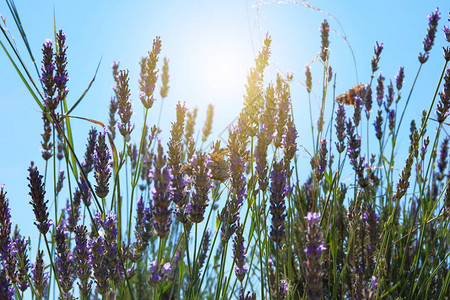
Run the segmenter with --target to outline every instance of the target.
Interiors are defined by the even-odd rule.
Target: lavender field
[[[88,25],[90,17],[101,19],[100,5],[75,18],[54,4],[53,18],[36,25],[38,12],[7,0],[1,12],[1,60],[4,79],[0,88],[4,137],[0,157],[0,299],[442,299],[450,299],[450,170],[449,166],[450,86],[450,5],[419,12],[418,31],[391,24],[367,26],[388,30],[389,42],[373,38],[352,27],[355,37],[346,34],[337,13],[304,1],[249,2],[235,19],[226,19],[240,11],[232,3],[203,4],[211,19],[203,24],[201,11],[159,4],[155,24],[162,20],[169,25],[147,29],[151,32],[161,29],[149,38],[142,21],[135,36],[121,37],[121,32]],[[111,36],[98,37],[99,42],[80,44],[80,35],[70,24],[68,32],[61,25],[80,21],[91,29],[84,34],[111,31]],[[291,33],[290,14],[301,11],[308,18],[298,37]],[[110,16],[120,28],[129,21],[128,10],[122,9],[122,19]],[[291,45],[295,39],[311,39],[299,46],[308,50],[293,52]],[[183,40],[181,32],[168,30],[173,22],[175,29],[185,26],[191,34]],[[103,40],[115,41],[114,49],[100,51]],[[229,20],[222,31],[213,18]],[[400,43],[406,35],[415,48]],[[358,50],[370,49],[361,61]],[[188,63],[188,57],[200,57],[194,64]],[[176,23],[183,13],[189,21]],[[281,6],[285,19],[276,15]],[[232,43],[225,30],[239,42]],[[192,30],[194,23],[204,29]],[[71,33],[79,44],[72,44]],[[43,31],[49,34],[39,41]]]

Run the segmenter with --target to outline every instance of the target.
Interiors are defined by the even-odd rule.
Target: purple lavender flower
[[[130,140],[130,135],[133,130],[135,126],[130,120],[133,113],[132,107],[132,103],[130,99],[129,80],[128,76],[129,72],[128,70],[120,70],[118,77],[118,81],[117,85],[114,89],[116,96],[118,109],[117,111],[120,118],[121,122],[117,124],[118,128],[120,132],[127,142]]]
[[[439,181],[443,180],[445,176],[445,171],[447,167],[448,161],[448,151],[449,137],[445,137],[442,143],[441,144],[441,149],[438,162],[437,164],[439,172],[438,172],[437,176],[436,176]]]
[[[199,264],[199,270],[201,270],[204,264],[207,257],[207,253],[209,249],[211,235],[211,231],[210,230],[206,230],[205,235],[204,235],[202,244],[201,249],[199,256],[199,261],[198,266]]]
[[[285,131],[285,127],[288,121],[289,117],[289,113],[291,101],[291,98],[289,90],[289,83],[283,80],[278,75],[277,80],[276,95],[278,99],[277,108],[277,112],[276,135],[274,141],[274,145],[277,149],[282,146],[283,136]]]
[[[96,180],[95,191],[98,197],[104,198],[108,195],[109,191],[109,185],[108,181],[111,176],[110,162],[111,158],[109,150],[105,141],[106,132],[104,133],[99,133],[98,136],[94,154],[94,162],[95,172],[94,176]]]
[[[139,97],[145,108],[147,109],[151,108],[155,100],[154,95],[154,91],[158,77],[157,72],[156,65],[159,59],[158,55],[160,54],[161,48],[161,42],[160,37],[157,36],[153,41],[152,51],[148,53],[148,56],[142,58],[140,63],[141,69],[139,84],[140,86],[140,95]],[[163,83],[165,79],[168,81],[168,75],[166,76],[163,75]],[[167,96],[167,87],[164,94]],[[164,95],[162,91],[160,95]],[[166,67],[167,71],[168,73],[168,67]],[[163,69],[164,72],[164,66]]]
[[[286,299],[287,292],[289,291],[289,287],[287,281],[284,279],[283,278],[280,282],[279,290],[279,294],[281,298],[282,299]]]
[[[257,137],[257,142],[254,151],[254,157],[256,164],[255,170],[259,185],[259,189],[264,192],[267,188],[268,184],[267,171],[268,173],[267,160],[267,152],[270,141],[268,135],[268,131],[267,124],[268,123],[264,122],[260,124],[259,129],[256,135]]]
[[[388,126],[391,134],[393,134],[393,132],[395,128],[396,118],[396,114],[395,110],[390,110],[388,114]]]
[[[119,261],[117,239],[118,232],[117,227],[117,218],[113,211],[111,211],[103,219],[101,213],[98,213],[94,218],[97,224],[103,229],[104,255],[104,263],[108,271],[108,277],[112,283],[118,284],[124,277],[124,272],[122,267]]]
[[[117,102],[114,97],[111,97],[109,108],[109,113],[108,130],[110,136],[114,141],[115,137],[117,120],[115,119],[115,115],[118,107]]]
[[[373,124],[375,128],[376,136],[379,141],[381,141],[382,135],[383,135],[382,126],[383,123],[382,110],[378,110],[378,113],[376,119]]]
[[[361,119],[361,112],[363,104],[363,100],[360,95],[356,95],[354,98],[355,101],[353,118],[354,126],[357,127],[358,127],[359,124]]]
[[[152,285],[156,285],[167,278],[165,277],[171,273],[171,266],[170,262],[168,262],[162,265],[157,263],[156,261],[152,261],[150,264],[150,278],[149,283]]]
[[[400,91],[402,88],[404,80],[404,67],[400,67],[400,68],[396,76],[396,86],[398,91]]]
[[[109,286],[107,281],[108,277],[108,272],[106,258],[105,254],[104,241],[102,237],[98,236],[99,237],[94,237],[90,240],[89,245],[91,256],[90,260],[92,267],[96,285],[96,290],[100,295],[105,295],[108,290]]]
[[[55,239],[56,247],[56,263],[58,274],[58,281],[63,293],[68,294],[72,287],[75,279],[73,257],[70,251],[69,245],[66,241],[67,238],[65,220],[63,219],[56,229]]]
[[[10,239],[11,229],[11,217],[9,205],[8,201],[6,197],[6,192],[4,192],[4,185],[1,185],[0,188],[0,259],[6,259],[7,252]]]
[[[371,62],[372,67],[372,71],[373,73],[377,71],[379,67],[378,66],[378,65],[380,58],[381,53],[383,49],[383,43],[378,43],[378,41],[377,41],[375,46],[374,49],[375,58],[374,56]]]
[[[245,292],[243,288],[241,288],[240,291],[238,300],[256,300],[256,293],[254,292],[250,292],[250,291],[246,293]]]
[[[431,13],[428,17],[428,25],[427,34],[425,38],[423,43],[424,45],[424,54],[420,53],[419,58],[419,60],[421,64],[425,63],[428,59],[429,55],[429,51],[430,51],[434,43],[435,35],[437,30],[438,22],[440,19],[440,15],[439,10],[437,7],[434,12]]]
[[[336,141],[336,147],[338,152],[341,153],[345,150],[345,146],[344,142],[346,135],[346,118],[344,105],[338,103],[338,107],[336,113],[336,122],[335,126],[336,130],[336,134],[338,141],[337,143]]]
[[[317,159],[317,163],[315,172],[316,178],[319,181],[323,178],[327,164],[327,154],[328,152],[326,139],[322,139],[320,143],[320,147]]]
[[[56,195],[58,195],[60,191],[61,191],[63,187],[63,183],[65,178],[64,174],[64,170],[60,170],[59,173],[57,183],[55,190]]]
[[[364,90],[364,96],[366,96],[364,103],[366,118],[368,120],[369,120],[372,107],[372,91],[369,85],[367,84],[365,89]]]
[[[328,23],[326,19],[322,22],[320,29],[322,45],[321,47],[321,51],[320,55],[323,62],[327,61],[328,60],[329,52],[329,34],[330,28]]]
[[[287,196],[290,191],[290,188],[287,182],[287,178],[288,176],[287,171],[284,166],[284,161],[282,160],[279,162],[273,162],[273,169],[271,173],[271,184],[269,189],[270,193],[270,212],[272,216],[272,222],[270,234],[271,239],[276,243],[280,243],[284,239],[285,235],[285,227],[284,223],[286,215],[285,197]]]
[[[297,147],[296,138],[298,137],[294,122],[292,118],[293,117],[289,117],[286,124],[286,128],[285,132],[283,136],[282,147],[284,154],[284,158],[287,166],[290,162],[295,156],[297,151]]]
[[[235,264],[235,273],[237,278],[241,283],[244,279],[247,271],[247,267],[245,265],[245,248],[244,244],[245,240],[242,234],[243,229],[239,223],[237,229],[238,230],[236,230],[232,248],[233,252],[233,256]]]
[[[76,275],[81,281],[77,283],[80,289],[81,294],[87,297],[90,293],[92,285],[90,278],[92,271],[92,267],[90,263],[90,255],[88,247],[87,238],[87,229],[85,225],[79,225],[75,227],[75,241],[76,245],[73,253],[75,262],[77,267],[76,270]]]
[[[15,292],[7,275],[5,269],[0,269],[0,298],[5,300],[14,299],[14,294]]]
[[[68,89],[66,85],[69,79],[68,73],[66,69],[67,63],[67,59],[66,54],[67,46],[65,45],[66,37],[64,33],[60,30],[56,35],[57,41],[57,47],[58,51],[55,55],[55,68],[56,66],[55,72],[54,81],[58,90],[58,94],[57,96],[58,102],[64,100],[68,93]]]
[[[43,52],[43,59],[42,61],[43,65],[41,68],[42,73],[40,79],[43,85],[45,95],[44,102],[46,106],[50,111],[54,111],[58,105],[58,99],[54,97],[56,90],[56,86],[54,78],[54,74],[55,66],[53,56],[53,44],[51,40],[47,39],[43,45],[42,54]]]
[[[380,108],[383,102],[384,94],[384,83],[385,77],[383,77],[381,71],[377,80],[377,85],[376,89],[377,93],[377,103]]]
[[[146,249],[148,247],[149,241],[153,234],[153,229],[152,224],[151,213],[150,208],[145,208],[145,205],[142,196],[137,202],[137,212],[135,228],[135,233],[136,241],[134,244],[134,251],[132,259],[135,261],[140,258],[142,254]]]
[[[321,229],[319,225],[320,217],[317,213],[308,212],[305,218],[307,221],[306,240],[307,242],[305,251],[307,259],[305,263],[308,290],[307,291],[308,299],[322,299],[323,288],[322,287],[323,284],[322,279],[323,275],[322,270],[322,264],[319,262],[323,251],[325,250]]]
[[[450,113],[449,111],[450,107],[450,68],[446,68],[446,73],[444,79],[444,86],[443,91],[439,93],[440,97],[440,100],[437,106],[436,113],[438,122],[441,124],[444,122]]]
[[[351,119],[349,119],[347,123],[348,142],[347,145],[347,152],[349,156],[350,160],[350,162],[354,168],[357,166],[357,159],[360,155],[361,140],[360,136],[356,133],[355,132],[355,128],[352,123]]]
[[[39,299],[43,298],[46,293],[47,283],[49,277],[48,273],[44,271],[44,265],[43,256],[44,254],[42,250],[41,250],[37,252],[36,261],[36,263],[32,265],[31,278],[34,284],[33,286],[34,286],[35,293],[38,298]]]
[[[182,140],[182,136],[184,129],[184,122],[185,116],[187,109],[185,105],[179,102],[176,107],[176,113],[177,117],[176,122],[172,123],[171,138],[168,144],[168,164],[170,168],[173,177],[172,188],[173,186],[172,200],[180,209],[187,203],[189,194],[187,190],[187,181],[182,171],[183,145]]]
[[[94,153],[96,144],[97,136],[97,131],[94,127],[89,131],[88,144],[86,145],[86,149],[84,157],[83,169],[86,175],[93,169],[94,161]]]
[[[66,209],[67,213],[67,227],[68,231],[73,232],[78,221],[81,217],[80,214],[81,198],[82,194],[80,190],[76,187],[72,200],[72,202],[67,201]]]
[[[49,214],[47,211],[47,206],[48,200],[44,200],[45,193],[44,188],[44,184],[42,181],[43,176],[38,174],[40,173],[31,161],[31,165],[28,170],[29,171],[29,175],[28,179],[30,183],[28,186],[31,189],[29,194],[33,200],[29,202],[33,207],[33,211],[36,218],[36,222],[34,223],[37,227],[41,234],[45,235],[48,231],[50,226],[52,225],[52,221],[48,219]]]
[[[20,235],[18,231],[15,234],[13,245],[16,256],[17,264],[17,273],[15,281],[19,290],[23,292],[29,287],[28,278],[28,274],[30,265],[27,252],[27,248],[28,242],[25,238]]]
[[[170,172],[169,166],[166,166],[166,157],[163,153],[163,148],[160,141],[158,141],[158,153],[154,160],[154,169],[152,170],[150,175],[153,179],[154,185],[151,191],[152,195],[153,203],[151,207],[154,227],[157,235],[161,238],[165,237],[170,230],[172,209],[169,208],[171,202],[172,184],[172,176]]]
[[[186,114],[186,120],[185,133],[184,135],[185,139],[185,143],[187,144],[190,138],[193,136],[194,132],[195,123],[197,115],[198,110],[199,109],[195,108],[191,111],[187,111]]]
[[[186,206],[186,213],[190,221],[194,223],[200,223],[204,218],[205,210],[208,204],[209,199],[208,195],[210,190],[212,186],[211,179],[211,171],[209,167],[210,163],[209,157],[204,153],[198,151],[196,155],[192,158],[191,164],[193,168],[193,180],[194,190],[191,197],[189,202]]]

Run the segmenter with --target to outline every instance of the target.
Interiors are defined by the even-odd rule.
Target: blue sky
[[[439,6],[442,16],[436,41],[429,60],[424,66],[411,101],[404,125],[405,130],[411,118],[419,119],[421,110],[428,107],[444,64],[441,47],[446,45],[441,28],[448,23],[449,1],[371,1],[364,4],[360,1],[310,1],[320,12],[299,4],[249,1],[89,1],[30,1],[26,3],[17,1],[16,5],[35,57],[40,61],[42,43],[48,38],[53,38],[53,17],[55,13],[57,29],[63,29],[67,37],[68,50],[69,92],[68,101],[73,104],[88,85],[101,58],[102,61],[94,85],[73,114],[106,122],[108,117],[107,105],[112,95],[111,64],[115,61],[121,61],[121,68],[129,68],[135,112],[133,119],[138,129],[142,123],[143,113],[138,96],[139,59],[149,51],[155,36],[162,36],[162,57],[169,58],[170,88],[161,123],[166,133],[175,116],[174,107],[177,101],[185,101],[188,108],[199,107],[198,130],[202,127],[208,103],[215,105],[215,115],[212,135],[214,139],[232,121],[241,108],[247,71],[252,66],[255,55],[259,50],[266,31],[272,36],[272,54],[266,76],[267,81],[274,80],[277,71],[294,73],[294,79],[291,88],[294,111],[299,134],[299,143],[310,149],[308,99],[304,85],[304,67],[313,61],[320,49],[319,25],[326,17],[332,29],[330,36],[330,64],[337,75],[336,95],[347,90],[356,83],[370,81],[370,66],[375,40],[385,44],[379,67],[386,78],[394,78],[400,66],[405,66],[404,100],[419,66],[417,55],[422,51],[422,42],[426,32],[428,14]],[[37,232],[32,226],[33,215],[27,185],[27,169],[32,159],[42,171],[44,166],[40,152],[42,121],[38,106],[30,96],[3,52],[0,57],[2,74],[0,84],[0,123],[2,142],[0,149],[0,184],[4,184],[9,198],[14,223],[19,223],[23,233],[37,237]],[[318,61],[312,64],[313,80],[313,109],[317,112],[321,85],[322,67]],[[78,139],[75,148],[83,152],[90,124],[83,121],[72,120]],[[24,50],[5,3],[0,3],[0,11],[16,39],[20,49]],[[156,103],[150,114],[150,120],[156,122],[160,103]],[[299,154],[308,167],[310,162],[306,152],[301,150]],[[333,92],[330,88],[327,106],[331,107]],[[406,132],[400,142],[408,142]],[[399,158],[396,168],[404,166]],[[356,68],[351,54],[350,46],[354,53]]]

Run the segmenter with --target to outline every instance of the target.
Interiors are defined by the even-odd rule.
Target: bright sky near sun
[[[143,113],[138,95],[139,60],[151,49],[154,36],[161,36],[162,44],[161,57],[169,58],[170,90],[164,105],[161,124],[167,134],[175,117],[174,107],[177,101],[185,101],[189,108],[199,107],[197,129],[201,129],[208,103],[214,104],[215,110],[212,139],[221,138],[226,139],[223,129],[234,120],[241,108],[247,74],[267,32],[272,36],[272,54],[265,79],[275,81],[276,72],[295,74],[291,89],[296,124],[299,132],[299,143],[310,149],[308,98],[304,85],[304,67],[312,62],[320,49],[320,24],[326,17],[332,29],[330,36],[330,64],[336,74],[336,94],[343,92],[355,84],[370,81],[370,62],[375,41],[383,42],[385,47],[379,64],[385,78],[394,78],[400,66],[405,66],[405,90],[409,90],[419,65],[417,59],[427,27],[427,15],[439,6],[442,16],[439,28],[447,23],[450,1],[310,1],[311,5],[321,9],[317,11],[290,1],[202,1],[17,1],[16,5],[40,69],[41,47],[46,38],[53,38],[53,22],[55,16],[56,28],[66,32],[68,48],[69,103],[74,103],[90,83],[100,59],[101,64],[92,88],[73,114],[105,122],[108,118],[108,103],[113,93],[111,67],[113,61],[120,61],[120,68],[129,68],[132,98],[134,103],[136,128],[141,128]],[[2,74],[0,82],[0,123],[2,142],[0,149],[0,184],[5,184],[12,210],[13,223],[20,223],[24,234],[37,235],[31,222],[34,218],[29,201],[26,177],[29,163],[32,159],[42,170],[44,165],[40,152],[42,121],[38,106],[30,96],[5,54],[1,52],[0,59]],[[419,119],[421,110],[427,106],[433,94],[444,63],[441,47],[446,43],[440,29],[429,61],[425,64],[409,109],[409,118]],[[323,67],[317,61],[312,64],[313,88],[312,99],[313,111],[317,113]],[[0,11],[25,58],[26,53],[6,4],[1,2]],[[91,124],[77,120],[72,123],[78,136],[77,150],[84,152],[87,134]],[[151,111],[150,122],[156,122],[160,105],[158,101]],[[305,163],[310,166],[307,151],[299,151]],[[332,101],[333,91],[330,87],[328,104]],[[28,59],[30,71],[32,65]]]

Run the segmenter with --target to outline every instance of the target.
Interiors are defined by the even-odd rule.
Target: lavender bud
[[[284,161],[282,161],[273,163],[273,169],[271,173],[271,184],[269,189],[270,193],[270,212],[272,216],[272,222],[270,234],[271,239],[276,243],[280,243],[284,239],[285,235],[285,225],[284,225],[286,214],[285,198],[288,194],[290,192],[290,188],[287,182],[287,178],[288,176],[287,171],[284,167]]]
[[[34,288],[36,297],[42,299],[46,293],[47,285],[47,283],[49,276],[47,272],[44,272],[45,267],[43,259],[44,252],[41,250],[37,252],[36,261],[36,263],[32,265],[31,278],[34,284]]]
[[[376,136],[379,141],[381,141],[382,135],[383,135],[382,126],[383,123],[382,110],[378,110],[378,113],[376,119],[373,124],[375,128]]]
[[[311,74],[310,67],[308,64],[305,69],[306,79],[306,85],[308,93],[311,93],[312,87],[312,78]]]
[[[375,46],[374,49],[375,58],[374,56],[371,62],[372,67],[372,71],[373,73],[377,71],[379,67],[378,66],[378,65],[380,58],[381,53],[383,49],[383,45],[382,43],[378,43],[378,41],[377,41]]]
[[[424,63],[428,60],[429,56],[429,52],[431,49],[434,43],[435,36],[437,29],[438,22],[440,19],[440,15],[439,10],[437,7],[434,12],[431,13],[428,17],[428,25],[427,34],[425,38],[423,43],[424,45],[424,54],[420,53],[419,58],[419,60],[422,65]]]
[[[164,58],[163,66],[162,71],[162,77],[161,75],[162,81],[162,85],[160,90],[160,94],[163,99],[166,98],[168,93],[169,87],[168,82],[169,84],[169,68],[168,64],[169,60],[166,58]]]
[[[396,86],[398,91],[400,91],[402,87],[404,80],[404,67],[400,67],[400,68],[396,76]]]
[[[329,34],[330,28],[328,23],[326,19],[322,22],[320,29],[321,35],[321,40],[322,44],[321,49],[321,53],[320,55],[323,62],[327,61],[328,60],[329,52]]]
[[[159,59],[159,55],[161,50],[161,41],[158,35],[153,41],[152,51],[148,53],[148,56],[142,58],[140,63],[141,67],[140,80],[139,79],[140,89],[140,94],[139,98],[146,109],[148,109],[152,107],[155,100],[154,95],[154,91],[158,77],[157,72],[156,65]],[[168,79],[168,66],[165,64],[167,75],[166,73],[166,78],[163,72],[163,88],[161,88],[161,94],[163,98],[167,95],[168,85],[167,87]],[[166,80],[166,84],[164,86],[164,80]],[[164,73],[164,67],[163,70]]]
[[[205,153],[198,152],[192,159],[191,164],[193,168],[193,178],[194,190],[192,194],[191,198],[189,202],[186,206],[186,212],[190,221],[194,223],[200,223],[204,218],[205,210],[208,204],[209,199],[208,195],[210,190],[212,186],[211,181],[211,172],[209,166],[210,162],[209,158]]]
[[[241,283],[244,279],[247,271],[247,267],[245,265],[245,248],[244,244],[245,240],[242,235],[243,230],[240,224],[238,222],[238,227],[235,233],[235,236],[233,242],[232,251],[233,249],[233,256],[235,263],[235,273],[237,278]]]
[[[214,112],[214,106],[211,104],[209,104],[207,110],[207,116],[202,130],[203,134],[202,138],[202,142],[205,142],[210,134],[211,134],[212,124]]]
[[[53,45],[52,41],[48,39],[43,45],[42,54],[43,52],[43,59],[42,61],[43,65],[41,68],[42,73],[40,79],[43,85],[45,95],[44,102],[46,106],[50,111],[54,111],[58,104],[58,99],[54,97],[56,90],[56,86],[54,78],[54,74],[55,66],[53,56]]]
[[[77,283],[80,289],[81,294],[85,296],[89,295],[91,290],[92,282],[90,278],[92,272],[92,268],[90,262],[90,257],[87,240],[87,230],[86,226],[82,225],[78,225],[75,229],[75,239],[76,245],[73,253],[76,266],[76,275],[81,281]]]
[[[130,135],[134,128],[134,124],[132,124],[130,120],[133,113],[132,107],[132,103],[130,99],[129,78],[128,79],[129,71],[127,70],[120,70],[118,77],[118,82],[114,90],[116,95],[117,103],[117,111],[120,118],[121,122],[117,124],[119,130],[121,134],[125,139],[128,142],[130,138]]]
[[[15,294],[14,288],[11,284],[11,283],[6,273],[6,271],[5,269],[1,269],[0,272],[0,298],[5,300],[14,299],[14,292]]]
[[[446,119],[450,113],[449,111],[450,107],[450,68],[446,68],[446,73],[444,77],[444,86],[443,91],[439,93],[440,99],[440,100],[437,106],[436,113],[438,122],[442,124]]]
[[[42,156],[44,160],[48,161],[52,156],[53,145],[50,139],[52,132],[52,128],[50,122],[47,118],[47,115],[44,111],[42,117],[44,124],[44,131],[41,135],[43,139],[43,142],[41,142],[42,150],[41,149]]]
[[[97,135],[97,131],[94,127],[89,131],[88,144],[86,145],[86,149],[84,157],[85,160],[83,166],[83,171],[84,171],[86,175],[93,169],[94,161],[94,154],[96,143]]]
[[[377,80],[377,89],[376,87],[377,93],[377,103],[380,108],[383,102],[384,94],[384,83],[385,77],[382,76],[381,71]]]
[[[338,153],[342,153],[345,149],[344,141],[346,136],[346,118],[344,105],[338,103],[338,107],[336,113],[336,123],[335,125],[338,142],[336,142],[336,146]]]

